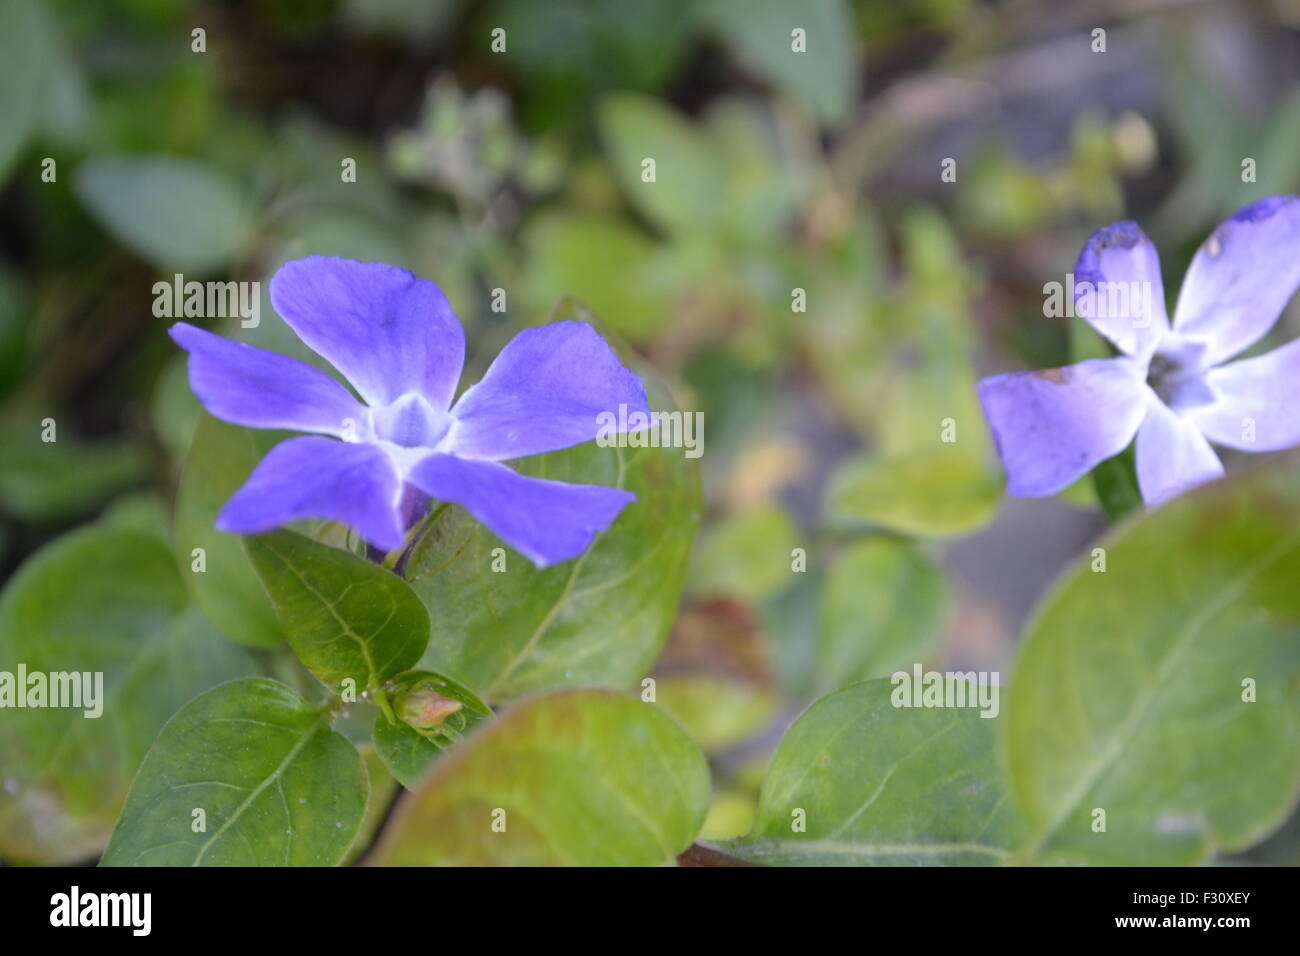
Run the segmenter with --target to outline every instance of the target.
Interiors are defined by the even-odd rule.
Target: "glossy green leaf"
[[[714,227],[725,213],[726,165],[703,131],[658,100],[638,94],[620,93],[608,96],[599,106],[598,119],[614,173],[630,203],[646,218],[667,232],[685,234]],[[653,160],[654,181],[645,181],[649,174],[646,160]]]
[[[861,682],[818,701],[795,722],[779,745],[762,788],[754,826],[748,837],[725,846],[727,852],[748,860],[777,865],[985,865],[1003,862],[1022,836],[1023,826],[1002,783],[996,751],[998,717],[983,717],[977,707],[900,707],[890,700],[896,691],[890,679]]]
[[[186,700],[215,683],[254,672],[254,663],[243,650],[216,632],[188,603],[169,551],[156,535],[100,523],[57,539],[30,558],[7,585],[0,600],[0,671],[16,675],[21,664],[28,673],[103,673],[98,717],[84,717],[85,708],[4,708],[0,723],[0,856],[17,862],[72,863],[95,855],[105,843],[132,777],[159,728]]]
[[[828,519],[840,525],[864,524],[919,537],[946,537],[964,534],[983,526],[995,514],[1001,498],[1001,485],[989,473],[984,465],[949,445],[937,450],[888,461],[865,456],[845,463],[833,474],[828,495]]]
[[[325,545],[285,529],[243,539],[245,547],[269,595],[290,644],[302,663],[325,685],[338,693],[344,681],[352,680],[355,692],[374,686],[414,665],[426,648],[429,634],[429,614],[406,582],[392,572],[354,554]]]
[[[697,836],[709,805],[709,772],[704,756],[679,726],[657,706],[610,692],[588,690],[563,692],[522,701],[477,732],[441,762],[402,803],[370,862],[382,865],[655,865],[669,862]]]
[[[896,539],[880,537],[856,542],[839,555],[828,574],[821,611],[821,644],[819,660],[819,685],[826,691],[861,680],[889,675],[900,669],[910,670],[914,663],[925,663],[936,653],[948,613],[948,585],[943,573],[913,545]]]
[[[495,703],[538,690],[587,685],[630,687],[642,678],[660,651],[676,611],[699,515],[698,460],[686,458],[680,448],[601,447],[591,442],[565,450],[509,463],[522,474],[554,480],[626,488],[638,496],[580,557],[541,570],[514,552],[459,507],[438,507],[430,526],[413,549],[405,576],[429,609],[435,627],[420,666],[456,678]],[[654,409],[671,409],[670,399],[633,357],[622,358],[643,377]],[[551,317],[591,319],[587,312],[567,301]]]
[[[165,156],[136,156],[119,158],[99,157],[88,160],[75,172],[74,189],[93,216],[120,241],[156,266],[180,271],[207,272],[223,266],[232,259],[249,232],[250,212],[241,190],[223,174],[202,162]]]
[[[141,766],[100,865],[111,866],[331,866],[341,862],[359,830],[367,804],[367,780],[360,754],[352,744],[329,727],[329,713],[314,708],[282,684],[262,677],[225,682],[188,703],[164,726]]]
[[[627,488],[639,496],[582,556],[542,570],[512,551],[459,507],[443,508],[411,554],[406,577],[437,621],[421,665],[482,688],[488,701],[504,701],[538,689],[584,685],[630,686],[643,676],[663,645],[679,599],[697,516],[698,478],[679,450],[602,448],[590,444],[510,464],[521,473],[546,479]],[[492,572],[493,559],[505,560],[505,571]]]
[[[176,558],[187,589],[209,620],[227,636],[253,647],[269,647],[285,641],[285,635],[270,599],[238,535],[217,531],[214,525],[218,512],[245,480],[277,437],[276,433],[255,431],[226,424],[205,414],[200,417],[182,477],[176,509]],[[204,571],[196,571],[200,558]]]
[[[391,774],[404,788],[413,789],[430,765],[457,742],[448,738],[432,739],[423,735],[402,721],[390,721],[381,714],[376,720],[373,729],[373,744],[377,755]]]
[[[1008,705],[1007,744],[1014,791],[1033,831],[1025,857],[1033,861],[1147,865],[1190,864],[1206,859],[1213,850],[1246,848],[1280,824],[1300,790],[1300,511],[1300,478],[1293,458],[1271,469],[1258,469],[1198,490],[1119,528],[1060,583],[1038,610],[1018,654]],[[1245,701],[1247,681],[1254,681],[1254,702]],[[1104,810],[1105,832],[1093,829]]]
[[[470,689],[444,676],[425,671],[418,671],[396,678],[388,689],[395,720],[380,715],[373,725],[373,741],[378,756],[403,786],[412,789],[436,759],[461,741],[466,734],[493,713]],[[445,706],[447,700],[460,704],[458,708],[444,716],[438,712],[431,721],[427,702],[430,698]]]

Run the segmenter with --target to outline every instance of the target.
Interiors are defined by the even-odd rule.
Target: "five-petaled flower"
[[[240,534],[260,533],[303,517],[333,520],[352,526],[371,545],[386,552],[401,546],[409,528],[425,514],[430,498],[459,504],[508,544],[540,566],[577,557],[636,495],[621,489],[544,480],[520,475],[499,462],[565,448],[598,437],[598,415],[623,406],[649,414],[644,387],[589,324],[565,320],[522,331],[506,345],[480,381],[453,403],[464,359],[464,333],[439,286],[394,266],[315,256],[286,263],[271,280],[270,295],[277,312],[308,347],[331,363],[354,388],[361,401],[329,375],[295,359],[217,336],[185,323],[173,325],[170,336],[189,353],[190,386],[211,415],[236,425],[317,433],[276,444],[219,513],[217,528]]]
[[[1267,334],[1300,281],[1300,197],[1282,196],[1256,201],[1221,224],[1199,248],[1188,269],[1171,325],[1165,311],[1159,263],[1154,246],[1133,221],[1113,224],[1089,238],[1076,265],[1076,309],[1118,350],[1117,356],[1044,371],[1007,373],[982,380],[980,398],[1008,477],[1008,493],[1025,497],[1055,494],[1136,439],[1136,472],[1143,500],[1151,506],[1224,473],[1210,442],[1247,451],[1271,451],[1300,444],[1300,339],[1262,355],[1222,364]],[[1096,291],[1120,285],[1153,290],[1151,295],[1109,296]]]

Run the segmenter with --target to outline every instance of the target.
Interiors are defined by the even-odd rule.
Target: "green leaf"
[[[1130,443],[1128,447],[1118,454],[1099,463],[1082,481],[1090,482],[1095,500],[1112,523],[1116,523],[1129,514],[1143,510],[1144,504],[1137,481],[1134,444]],[[1069,324],[1070,360],[1075,363],[1091,359],[1106,359],[1115,356],[1115,349],[1087,322],[1077,318]]]
[[[158,376],[150,403],[151,418],[155,434],[171,456],[183,461],[191,447],[194,433],[203,410],[201,404],[190,388],[188,376],[188,357],[184,352],[172,356]]]
[[[1114,523],[1132,513],[1139,513],[1145,508],[1136,474],[1135,446],[1131,443],[1124,451],[1098,464],[1091,473],[1097,499],[1110,521]]]
[[[705,819],[709,798],[709,771],[703,755],[671,717],[654,705],[610,692],[585,690],[536,697],[515,705],[444,758],[401,805],[370,861],[382,865],[653,865],[667,863],[692,842]]]
[[[779,592],[792,583],[793,551],[798,543],[798,530],[789,514],[782,507],[772,504],[758,507],[720,522],[702,543],[693,561],[690,577],[692,593],[732,595],[753,602],[759,602]]]
[[[863,679],[884,676],[930,659],[938,649],[948,611],[948,585],[943,573],[914,546],[902,541],[883,537],[864,540],[851,545],[837,558],[828,575],[821,612],[820,687],[829,691]]]
[[[369,849],[387,817],[395,796],[400,791],[400,785],[387,768],[371,744],[364,743],[356,745],[363,761],[368,784],[366,807],[361,823],[343,861],[343,865],[350,865],[359,861]]]
[[[48,90],[56,81],[51,64],[57,46],[53,28],[43,4],[32,0],[8,0],[0,5],[0,180],[6,179],[10,166],[41,122],[43,108],[49,99]]]
[[[1072,364],[1092,359],[1108,359],[1116,356],[1117,350],[1088,322],[1076,316],[1068,325],[1069,359]]]
[[[920,453],[898,459],[884,460],[868,457],[853,459],[840,466],[832,476],[828,496],[829,521],[839,525],[865,524],[904,534],[923,537],[950,537],[968,533],[984,525],[995,513],[1000,502],[1001,486],[981,463],[947,445],[941,450]]]
[[[752,791],[734,788],[721,790],[713,797],[708,815],[698,838],[700,842],[725,840],[739,837],[749,832],[752,827],[756,807],[757,795]]]
[[[893,460],[920,454],[942,453],[948,460],[961,455],[971,467],[989,460],[993,449],[978,397],[973,365],[973,296],[980,282],[977,272],[965,258],[959,238],[943,216],[926,206],[910,210],[900,226],[906,272],[897,292],[897,302],[890,307],[884,331],[892,346],[887,365],[878,371],[883,381],[883,400],[877,437],[881,457]]]
[[[0,461],[0,500],[5,514],[30,522],[47,523],[83,516],[112,495],[140,479],[145,472],[146,456],[136,446],[121,442],[83,442],[56,430],[56,441],[46,442],[41,439],[44,426],[37,421],[26,423],[11,422],[0,426],[0,441],[6,451]]]
[[[813,699],[820,653],[821,613],[826,576],[814,568],[797,575],[795,585],[757,608],[759,632],[768,650],[774,675],[785,697],[792,700],[805,701]]]
[[[17,674],[20,664],[30,673],[103,673],[98,717],[84,717],[85,708],[4,709],[0,722],[0,750],[5,756],[0,773],[0,855],[13,861],[71,864],[98,853],[107,838],[132,777],[159,728],[191,696],[223,680],[253,672],[254,664],[243,650],[214,631],[190,606],[168,550],[156,535],[105,525],[92,525],[56,540],[33,555],[10,581],[0,599],[0,671]]]
[[[230,263],[249,232],[251,216],[247,201],[239,187],[215,169],[198,161],[162,156],[139,156],[116,158],[91,158],[76,171],[73,189],[99,223],[118,240],[158,267],[186,272],[210,272]]]
[[[296,258],[295,252],[351,258],[365,262],[380,262],[407,267],[414,265],[407,249],[399,236],[378,221],[374,210],[362,211],[325,207],[323,201],[314,199],[305,210],[282,224],[279,231],[284,236],[284,246],[289,258]],[[338,168],[336,163],[331,170],[335,182],[331,185],[338,186]],[[344,189],[357,184],[347,183]],[[264,302],[262,314],[267,315]]]
[[[991,466],[991,444],[977,396],[971,363],[971,294],[979,280],[962,256],[960,243],[943,216],[922,207],[909,213],[901,226],[906,276],[882,303],[878,290],[862,286],[859,277],[833,277],[817,295],[827,299],[825,315],[812,316],[805,330],[814,358],[845,416],[862,428],[872,442],[873,453],[843,462],[832,476],[828,497],[828,518],[837,524],[866,524],[913,536],[944,537],[966,534],[992,519],[1001,497],[1001,479]],[[864,237],[868,248],[875,248],[878,240]]]
[[[375,749],[382,761],[403,786],[412,789],[435,760],[458,743],[464,736],[484,719],[492,716],[491,710],[469,689],[445,676],[426,671],[416,671],[398,678],[391,689],[396,719],[391,721],[382,715],[376,719],[372,730]],[[430,726],[425,726],[423,701],[433,695],[462,705]],[[407,719],[422,726],[418,730]]]
[[[530,298],[544,306],[553,301],[555,290],[562,289],[585,302],[622,334],[645,337],[654,333],[672,318],[669,293],[656,244],[643,232],[616,218],[566,214],[541,216],[528,224],[523,239],[531,263],[526,275]]]
[[[617,179],[630,203],[651,222],[669,233],[685,235],[707,232],[718,224],[725,211],[724,194],[727,182],[725,163],[701,130],[661,102],[642,94],[618,93],[606,97],[599,106],[598,122]],[[654,181],[644,181],[645,160],[654,160]]]
[[[524,475],[568,482],[621,487],[638,495],[586,552],[573,560],[543,569],[507,549],[504,572],[493,572],[494,549],[506,546],[458,506],[439,507],[407,563],[405,576],[427,607],[436,626],[420,666],[462,681],[493,704],[539,690],[586,685],[630,687],[642,678],[659,653],[675,615],[699,515],[700,495],[697,460],[684,457],[683,448],[603,448],[593,442],[509,463]],[[652,410],[671,409],[671,400],[631,355],[623,354],[623,361],[639,373],[647,386]],[[553,312],[552,319],[592,317],[568,300]]]
[[[376,753],[388,770],[404,788],[413,789],[429,767],[456,742],[448,738],[435,740],[423,735],[402,721],[390,721],[381,714],[375,721],[373,729],[373,742]]]
[[[1300,526],[1300,479],[1294,456],[1281,467],[1255,470],[1195,491],[1116,530],[1046,597],[1021,644],[1008,705],[1007,743],[1013,791],[1033,830],[1025,858],[1032,861],[1148,865],[1192,864],[1206,859],[1214,849],[1237,850],[1252,845],[1280,823],[1300,790]],[[1255,681],[1256,701],[1243,701],[1245,680]],[[1105,832],[1094,831],[1095,810],[1105,811]]]
[[[329,712],[318,710],[279,682],[263,678],[248,678],[224,683],[186,704],[162,729],[141,766],[101,863],[105,866],[333,866],[342,861],[361,825],[367,802],[367,779],[359,751],[343,737],[329,728]]]
[[[726,851],[747,860],[778,865],[994,865],[1006,859],[1022,834],[1022,824],[1001,781],[996,752],[996,718],[984,718],[976,707],[895,707],[890,698],[896,692],[890,679],[862,682],[819,700],[794,723],[779,745],[762,788],[754,828],[746,838],[726,845]]]
[[[781,243],[807,207],[819,175],[813,158],[821,153],[815,144],[815,129],[764,101],[739,97],[721,97],[710,102],[703,121],[714,143],[723,155],[730,174],[727,181],[726,204],[727,241],[731,248],[753,249],[765,260],[773,259],[771,243]],[[765,298],[781,280],[777,275],[765,275],[762,281],[767,288],[755,288],[756,298]],[[777,308],[784,315],[789,315],[789,287],[779,289]],[[754,273],[759,276],[776,264],[775,260]]]
[[[172,524],[169,506],[156,491],[142,491],[128,492],[115,499],[106,506],[98,519],[100,523],[148,534],[154,537],[172,553],[171,534]]]
[[[806,105],[818,119],[830,124],[845,118],[854,98],[857,72],[855,27],[851,11],[843,0],[806,0],[796,5],[780,0],[707,0],[700,8],[701,16],[723,41],[734,48],[742,62]],[[794,52],[792,32],[798,27],[806,32],[806,52]]]
[[[199,419],[181,481],[176,510],[176,558],[187,589],[208,619],[228,637],[254,647],[271,647],[286,639],[274,608],[245,549],[240,536],[218,531],[214,525],[219,510],[242,484],[277,437],[275,433],[254,431],[229,425],[204,414]],[[194,570],[201,557],[205,571]]]
[[[1077,508],[1084,509],[1098,509],[1100,505],[1092,475],[1091,473],[1082,476],[1059,493],[1061,500]]]
[[[656,678],[656,702],[680,721],[694,739],[706,752],[714,753],[739,743],[758,731],[772,718],[777,702],[776,694],[770,689],[755,683],[706,674],[678,674]]]
[[[392,572],[351,553],[326,546],[297,533],[284,529],[243,539],[245,547],[269,595],[288,640],[301,662],[323,683],[337,693],[345,680],[353,680],[355,691],[370,688],[411,667],[423,653],[429,638],[429,614],[406,582]]]
[[[1300,809],[1294,809],[1288,820],[1277,830],[1271,834],[1262,842],[1241,853],[1221,855],[1213,862],[1217,865],[1276,866],[1300,867]]]

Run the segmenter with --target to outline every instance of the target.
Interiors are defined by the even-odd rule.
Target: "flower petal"
[[[1187,413],[1188,420],[1213,442],[1242,450],[1264,452],[1300,445],[1300,338],[1282,347],[1257,357],[1241,360],[1211,369],[1205,374],[1205,380],[1216,397],[1216,401]]]
[[[401,268],[379,263],[365,263],[334,257],[313,256],[285,263],[270,281],[270,294],[274,307],[304,343],[335,366],[371,406],[387,405],[409,391],[422,395],[438,410],[446,410],[455,394],[464,359],[464,333],[440,287]]]
[[[1145,503],[1149,506],[1155,506],[1195,486],[1222,476],[1224,472],[1221,463],[1203,436],[1193,425],[1170,410],[1152,394],[1148,413],[1138,431],[1136,442],[1136,467],[1139,486]]]
[[[615,488],[565,483],[523,476],[496,462],[463,459],[437,452],[417,463],[407,479],[431,497],[460,504],[506,543],[540,567],[573,558],[585,551],[596,534],[604,530],[628,503],[636,499],[633,493]]]
[[[398,512],[403,487],[388,456],[376,445],[337,441],[319,436],[291,438],[273,447],[244,484],[224,506],[215,524],[219,530],[242,534],[261,533],[298,519],[313,518],[343,522],[358,531],[367,542],[386,552],[403,544],[404,532]]]
[[[1200,247],[1189,266],[1175,311],[1174,328],[1179,333],[1205,340],[1210,345],[1204,360],[1212,366],[1250,346],[1271,328],[1300,282],[1300,196],[1277,196],[1263,199],[1239,211],[1215,229]]]
[[[612,349],[589,324],[571,320],[523,330],[504,347],[480,382],[466,390],[452,410],[455,419],[446,448],[461,457],[499,461],[561,449],[598,437],[602,412],[624,421],[635,412],[649,416],[644,386],[635,374],[622,365]],[[620,406],[625,406],[626,415],[619,416]]]
[[[1122,221],[1106,227],[1090,237],[1081,253],[1075,268],[1075,310],[1125,354],[1148,358],[1169,328],[1159,261],[1154,244],[1133,221]]]
[[[1008,494],[1020,496],[1045,496],[1061,491],[1100,462],[1122,451],[1129,444],[1143,417],[1149,391],[1142,379],[1140,363],[1122,356],[1114,359],[1094,359],[1058,369],[1009,373],[984,379],[979,386],[980,399],[1008,478]]]
[[[322,372],[295,359],[218,336],[186,323],[177,323],[168,331],[175,342],[189,353],[188,370],[192,390],[209,413],[222,420],[243,426],[308,431],[342,436],[351,421],[354,425],[365,420],[368,412],[343,386]]]

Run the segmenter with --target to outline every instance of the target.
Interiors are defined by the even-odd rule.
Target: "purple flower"
[[[438,286],[391,265],[315,256],[286,263],[271,280],[270,295],[276,310],[305,344],[328,361],[352,384],[362,401],[328,375],[297,360],[219,337],[183,322],[172,326],[170,336],[188,352],[191,388],[211,415],[237,425],[318,433],[286,440],[273,448],[219,513],[217,528],[240,534],[260,533],[301,518],[343,521],[384,552],[397,548],[432,498],[460,504],[504,541],[541,567],[578,556],[636,495],[619,489],[522,477],[499,462],[564,448],[598,437],[597,417],[622,405],[648,415],[645,389],[590,325],[572,320],[524,330],[505,346],[482,379],[453,402],[464,359],[464,331]]]
[[[1300,196],[1262,198],[1221,224],[1201,246],[1190,264],[1171,325],[1166,315],[1158,257],[1153,245],[1133,221],[1113,224],[1088,239],[1076,267],[1076,310],[1118,349],[1119,355],[1050,370],[1002,374],[981,381],[980,398],[1008,477],[1009,494],[1040,497],[1059,492],[1102,461],[1124,450],[1136,435],[1136,471],[1144,501],[1151,506],[1224,473],[1210,442],[1247,451],[1271,451],[1300,444],[1300,339],[1260,356],[1222,364],[1260,339],[1271,328],[1300,281]]]

